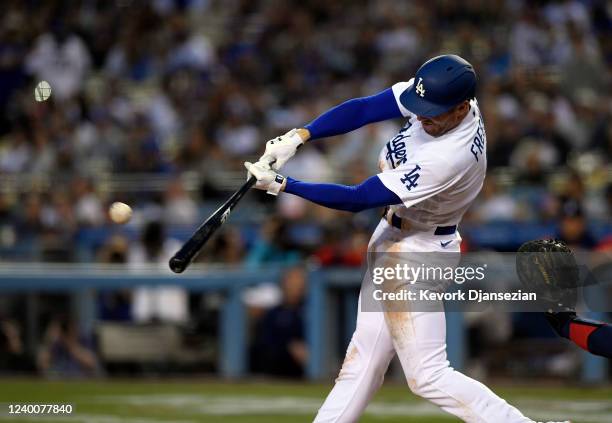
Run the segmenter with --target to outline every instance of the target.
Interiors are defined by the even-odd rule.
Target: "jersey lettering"
[[[393,169],[400,165],[406,162],[406,144],[403,140],[410,136],[399,134],[392,139],[392,140],[388,142],[386,146],[387,152],[385,158],[390,164]]]
[[[394,169],[400,165],[406,163],[407,160],[406,155],[406,144],[405,139],[411,136],[410,134],[406,135],[406,131],[413,125],[409,118],[407,122],[395,137],[390,141],[386,145],[386,153],[385,158],[392,168]]]
[[[477,132],[475,136],[471,145],[470,150],[474,157],[477,162],[479,161],[478,155],[482,156],[486,142],[486,135],[484,129],[483,123],[481,119],[479,119],[479,124]]]
[[[418,186],[417,182],[421,175],[417,172],[422,168],[417,164],[413,170],[406,174],[403,175],[405,176],[399,180],[404,184],[404,185],[408,191],[411,191],[411,189],[417,186]]]
[[[402,134],[408,130],[412,125],[411,119],[409,118],[408,117],[406,124],[400,129],[399,133]]]

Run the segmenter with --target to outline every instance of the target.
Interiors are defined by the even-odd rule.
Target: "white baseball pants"
[[[347,350],[345,359],[334,387],[315,417],[315,422],[354,422],[358,420],[370,400],[381,385],[391,359],[397,354],[411,391],[435,404],[445,411],[469,423],[532,423],[521,412],[496,395],[483,384],[460,373],[451,368],[446,355],[446,324],[444,312],[363,312],[360,299],[356,329]],[[404,252],[459,251],[460,238],[458,234],[438,236],[426,232],[408,233],[398,230],[382,220],[375,231],[370,242],[369,251],[386,252]],[[452,243],[445,248],[440,245],[440,241],[445,242],[452,239]]]

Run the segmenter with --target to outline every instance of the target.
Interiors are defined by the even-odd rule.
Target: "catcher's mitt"
[[[576,301],[576,290],[579,278],[579,272],[575,257],[571,250],[564,242],[557,240],[534,240],[522,244],[518,251],[516,258],[516,266],[519,279],[524,289],[537,294],[539,300],[544,302],[548,310],[556,311],[563,310],[572,310]]]

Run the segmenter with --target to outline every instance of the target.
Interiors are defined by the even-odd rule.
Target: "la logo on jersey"
[[[422,83],[422,78],[419,78],[419,80],[417,84],[416,85],[415,91],[422,97],[424,97],[425,93],[425,89]]]

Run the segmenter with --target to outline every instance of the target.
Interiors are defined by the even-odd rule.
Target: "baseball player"
[[[461,239],[456,226],[481,189],[486,171],[486,139],[483,121],[475,98],[476,74],[469,62],[456,55],[443,55],[431,59],[421,66],[412,80],[398,83],[373,96],[349,100],[327,111],[303,128],[295,129],[267,143],[265,153],[256,164],[245,162],[245,168],[259,180],[255,187],[274,195],[284,191],[330,208],[355,212],[376,207],[386,207],[384,215],[371,238],[368,250],[379,252],[458,252]],[[446,357],[446,328],[444,312],[364,312],[360,301],[356,328],[336,383],[315,418],[315,422],[355,422],[381,384],[391,359],[397,353],[411,391],[430,401],[449,413],[471,423],[523,423],[532,421],[480,383],[452,369]],[[367,124],[395,118],[404,118],[404,126],[383,148],[379,157],[380,173],[355,186],[302,182],[276,173],[305,141],[349,132]]]

